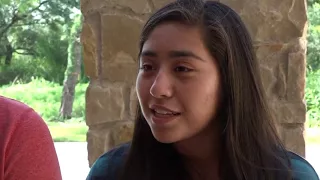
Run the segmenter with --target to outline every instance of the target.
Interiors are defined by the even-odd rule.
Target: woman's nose
[[[172,79],[169,74],[163,71],[159,71],[155,79],[154,80],[152,85],[150,89],[150,93],[153,97],[158,98],[168,98],[172,96],[173,92],[172,83]]]

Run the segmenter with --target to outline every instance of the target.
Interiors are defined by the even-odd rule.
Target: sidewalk
[[[57,142],[59,143],[55,143],[56,150],[57,152],[61,170],[62,174],[63,180],[85,180],[86,177],[89,171],[89,168],[87,158],[87,143],[83,142]]]

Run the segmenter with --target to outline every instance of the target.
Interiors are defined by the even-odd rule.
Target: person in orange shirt
[[[62,180],[60,168],[57,156],[51,135],[47,126],[43,120],[33,109],[18,101],[1,96],[0,97],[0,180]]]

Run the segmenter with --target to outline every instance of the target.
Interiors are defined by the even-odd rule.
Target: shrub
[[[320,126],[320,70],[316,70],[318,71],[310,72],[308,73],[307,80],[305,95],[306,102],[307,106],[307,117],[309,125],[310,126]]]

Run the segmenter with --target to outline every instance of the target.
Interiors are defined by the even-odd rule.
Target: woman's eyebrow
[[[171,50],[173,51],[169,51],[169,57],[172,58],[189,57],[203,61],[204,61],[203,59],[192,52],[191,51],[183,50]],[[140,56],[143,57],[141,56],[148,57],[156,57],[159,55],[155,52],[150,50],[146,50],[146,51],[141,52]]]
[[[142,51],[140,55],[140,57],[144,56],[151,57],[157,57],[157,53],[153,51],[149,50],[145,50],[147,51]]]
[[[190,57],[194,59],[198,59],[199,60],[204,61],[203,59],[192,52],[191,51],[183,50],[173,50],[175,51],[170,51],[169,54],[169,56],[173,58],[186,57]]]

